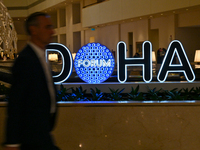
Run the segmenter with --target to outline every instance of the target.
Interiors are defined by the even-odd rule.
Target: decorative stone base
[[[83,102],[71,103],[58,103],[59,109],[58,118],[56,127],[53,133],[57,144],[62,150],[76,150],[81,148],[84,150],[148,150],[200,150],[200,102],[194,102],[163,102],[162,103],[156,102],[127,102],[129,103],[114,102],[92,103],[88,102],[82,103]],[[4,124],[6,104],[0,104],[0,131],[4,131]],[[3,138],[3,132],[0,132],[0,141],[2,144]]]

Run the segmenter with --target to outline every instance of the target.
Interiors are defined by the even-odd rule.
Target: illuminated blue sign
[[[113,72],[115,65],[115,61],[113,56],[109,49],[105,46],[98,43],[89,43],[81,48],[77,53],[74,60],[74,64],[75,70],[78,76],[84,81],[88,83],[97,84],[106,81],[110,77]],[[142,48],[142,58],[127,58],[126,53],[126,43],[121,41],[117,45],[117,68],[118,82],[122,83],[126,82],[127,78],[127,66],[142,66],[143,74],[143,80],[147,83],[151,82],[152,78],[152,45],[150,41],[144,41]],[[186,54],[184,49],[180,41],[175,40],[170,43],[161,66],[159,70],[157,78],[160,83],[165,82],[169,72],[183,72],[188,82],[193,82],[195,79],[195,75]],[[61,83],[68,79],[70,76],[73,68],[72,63],[72,56],[68,48],[61,44],[52,43],[47,47],[47,51],[55,51],[60,53],[63,60],[63,64],[61,72],[57,76],[53,76],[55,83]],[[176,54],[180,64],[173,64],[172,61],[174,58]]]
[[[74,64],[75,69],[78,76],[84,81],[88,83],[100,83],[108,79],[111,75],[114,69],[115,63],[115,62],[114,58],[110,50],[105,46],[98,43],[89,43],[81,48],[77,53],[75,57]]]

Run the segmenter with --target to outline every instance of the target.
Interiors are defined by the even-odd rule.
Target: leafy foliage
[[[132,92],[128,93],[128,95],[129,100],[144,100],[143,93],[139,92],[139,85],[134,89],[135,88],[131,87],[131,91]]]
[[[187,100],[185,99],[190,100],[192,100],[193,99],[194,91],[194,87],[189,90],[188,88],[184,89],[185,88],[182,89],[184,94],[184,99]]]
[[[65,89],[62,84],[59,91],[58,89],[57,97],[59,101],[90,101],[88,100],[95,101],[109,101],[107,100],[114,101],[122,101],[126,100],[130,101],[139,100],[146,100],[144,101],[153,100],[161,101],[164,100],[200,100],[200,87],[193,88],[189,89],[187,88],[183,88],[179,90],[175,88],[171,90],[163,90],[162,88],[158,90],[155,89],[157,88],[150,89],[148,86],[148,92],[146,93],[139,92],[139,85],[135,88],[131,87],[131,89],[130,93],[121,93],[123,92],[125,88],[121,89],[122,90],[118,89],[117,90],[109,88],[110,92],[111,93],[105,93],[101,92],[98,88],[92,89],[91,87],[90,91],[90,95],[87,95],[86,90],[83,90],[81,86],[78,88],[73,88]]]
[[[121,94],[124,90],[126,88],[123,88],[123,89],[119,91],[119,89],[116,90],[112,89],[109,88],[111,92],[109,95],[111,96],[108,97],[109,99],[114,101],[115,99],[115,101],[122,100],[122,95]]]
[[[168,91],[164,91],[166,92],[166,96],[167,100],[184,100],[184,98],[185,97],[181,96],[181,93],[182,89],[178,91],[177,92],[177,88],[173,88],[175,89]]]
[[[66,95],[66,91],[67,91],[65,87],[64,89],[64,87],[61,83],[60,88],[60,90],[57,90],[57,101],[65,101],[67,99]]]
[[[193,93],[194,91],[192,99],[199,100],[200,100],[200,87],[197,87],[193,89]]]
[[[74,88],[71,88],[72,92],[69,96],[68,94],[68,100],[71,101],[87,101],[89,100],[85,97],[86,93],[87,90],[83,90],[81,85],[78,89],[77,86],[74,90]]]
[[[104,96],[103,92],[101,92],[98,88],[95,88],[95,90],[94,89],[90,88],[91,94],[92,95],[92,99],[93,101],[99,101],[102,100],[103,95]],[[96,90],[96,91],[95,91]]]
[[[156,88],[152,89],[151,89],[148,87],[149,90],[146,96],[148,98],[146,99],[155,100],[162,100],[162,96],[161,92],[162,88],[157,91],[156,92]]]

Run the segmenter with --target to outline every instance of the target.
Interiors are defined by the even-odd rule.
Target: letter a
[[[166,79],[169,72],[183,72],[188,82],[193,82],[195,79],[195,75],[188,59],[184,49],[180,41],[176,40],[175,40],[170,43],[170,44],[167,51],[162,63],[160,70],[159,70],[157,78],[159,82],[164,82]],[[174,59],[175,53],[177,54],[180,64],[172,64],[172,60]]]

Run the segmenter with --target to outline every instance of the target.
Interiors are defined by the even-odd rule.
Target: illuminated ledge
[[[163,107],[170,106],[200,106],[200,101],[196,100],[186,100],[184,101],[80,101],[74,102],[70,101],[66,102],[58,102],[58,107],[123,107],[140,106],[140,107],[147,106],[165,106]],[[7,102],[0,102],[0,107],[5,107],[7,106]]]
[[[143,107],[144,106],[200,106],[200,101],[190,100],[192,101],[187,100],[189,101],[185,100],[187,101],[94,101],[76,102],[58,102],[58,106],[61,107],[124,107],[139,106]]]
[[[185,100],[187,101],[95,101],[75,102],[58,102],[58,107],[122,107],[139,106],[200,106],[200,101],[193,100],[189,101]],[[0,107],[5,107],[7,106],[7,102],[0,102]]]
[[[7,106],[7,102],[0,102],[0,107],[2,107]]]
[[[131,87],[136,88],[138,84],[139,86],[139,91],[142,92],[148,92],[148,87],[151,89],[156,88],[156,90],[158,90],[162,88],[164,90],[171,90],[175,88],[181,89],[182,88],[186,88],[190,89],[193,87],[200,87],[200,81],[188,82],[186,81],[170,82],[167,81],[163,83],[157,82],[152,82],[148,83],[142,82],[127,82],[123,83],[115,82],[104,82],[100,84],[96,84],[80,83],[63,83],[63,86],[67,89],[71,88],[72,87],[74,88],[82,86],[83,90],[87,89],[87,93],[90,93],[90,88],[96,89],[94,88],[96,87],[102,91],[100,92],[110,92],[109,88],[114,89],[121,89],[125,88],[126,89],[122,92],[124,93],[128,93],[131,91]],[[59,85],[57,85],[57,86],[59,90]]]

